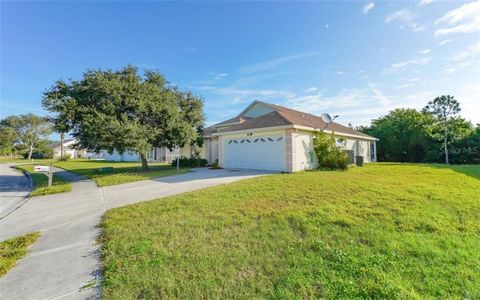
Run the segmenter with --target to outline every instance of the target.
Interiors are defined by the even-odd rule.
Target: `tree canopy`
[[[27,149],[28,153],[27,157],[29,160],[32,156],[33,150],[44,140],[45,140],[52,131],[52,127],[50,122],[46,118],[34,115],[35,114],[25,114],[27,115],[9,116],[0,121],[0,127],[2,130],[2,138],[8,139],[11,144],[12,136],[6,136],[12,134],[14,131],[15,137],[15,141],[24,145]]]
[[[139,75],[136,67],[130,65],[118,70],[87,70],[83,75],[83,79],[76,81],[57,81],[53,87],[44,93],[43,102],[44,108],[57,114],[54,119],[58,127],[70,130],[70,134],[78,140],[78,146],[96,152],[102,150],[124,152],[138,152],[144,168],[148,168],[146,153],[153,147],[166,147],[170,149],[195,142],[199,136],[199,130],[203,125],[203,101],[189,92],[180,91],[177,87],[171,87],[160,73],[153,71],[145,71],[143,75]]]
[[[379,138],[377,145],[377,156],[379,161],[418,162],[440,162],[443,155],[451,148],[452,152],[452,162],[459,163],[478,163],[478,157],[480,150],[480,141],[476,134],[479,129],[473,127],[471,123],[455,115],[460,111],[459,103],[451,96],[442,96],[434,99],[421,111],[413,109],[396,109],[391,111],[386,115],[372,121],[371,126],[360,128],[361,131]],[[448,134],[448,141],[445,140],[445,129]]]

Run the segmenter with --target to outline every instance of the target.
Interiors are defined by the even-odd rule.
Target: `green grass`
[[[33,183],[33,189],[29,196],[36,196],[67,192],[71,191],[72,187],[71,183],[67,182],[60,177],[55,175],[54,173],[51,187],[48,187],[48,178],[45,174],[41,173],[37,173],[33,171],[34,165],[18,165],[14,168],[28,172],[31,175]]]
[[[104,297],[108,299],[152,299],[175,298],[194,299],[263,298],[277,299],[306,298],[344,299],[361,298],[394,299],[454,298],[480,299],[480,182],[478,166],[449,168],[438,166],[402,164],[370,164],[343,172],[307,172],[266,176],[107,211],[103,221]]]
[[[155,164],[149,164],[150,170],[146,172],[141,170],[141,163],[137,162],[121,162],[85,160],[70,160],[72,161],[60,162],[56,162],[55,166],[87,177],[95,181],[98,186],[107,186],[143,180],[159,177],[173,175],[187,172],[190,170],[182,168],[178,171],[171,165],[154,163]],[[108,167],[113,168],[112,170],[101,172],[100,169]]]
[[[0,242],[0,277],[6,274],[9,270],[15,266],[17,261],[25,256],[30,245],[36,242],[40,236],[40,232],[35,232]]]

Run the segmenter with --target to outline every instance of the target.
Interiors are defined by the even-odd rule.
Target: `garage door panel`
[[[263,170],[274,170],[281,171],[285,169],[285,146],[283,136],[277,135],[273,136],[263,136],[243,138],[226,139],[224,144],[225,154],[225,159],[224,166],[228,168],[258,169]]]

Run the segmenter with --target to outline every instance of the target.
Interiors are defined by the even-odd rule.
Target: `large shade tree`
[[[434,131],[440,131],[439,135],[443,140],[444,151],[445,157],[445,163],[449,165],[449,154],[448,149],[449,137],[454,138],[455,129],[458,128],[457,124],[462,123],[456,116],[460,111],[460,105],[458,101],[452,96],[448,95],[444,95],[437,97],[431,101],[424,107],[423,112],[432,115],[435,119],[435,126]]]
[[[15,133],[16,137],[16,141],[24,145],[28,152],[27,158],[31,159],[34,149],[44,140],[45,140],[52,131],[52,127],[50,123],[47,118],[38,116],[33,114],[25,114],[27,115],[9,116],[4,119],[0,121],[0,128],[11,128]]]
[[[147,154],[153,147],[166,147],[170,149],[194,142],[199,136],[198,128],[203,125],[203,101],[189,92],[184,92],[168,85],[165,79],[160,73],[153,71],[146,71],[143,75],[139,75],[137,68],[130,65],[119,70],[89,70],[84,73],[82,79],[77,81],[59,81],[49,90],[44,93],[43,106],[48,110],[57,114],[55,118],[57,124],[65,124],[65,130],[70,130],[70,134],[78,140],[78,146],[93,151],[108,150],[111,154],[114,150],[122,153],[127,152],[138,152],[142,162],[143,169],[148,169]]]

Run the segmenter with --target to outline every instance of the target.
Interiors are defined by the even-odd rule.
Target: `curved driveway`
[[[267,174],[263,172],[243,170],[239,171],[198,169],[190,173],[100,188],[92,181],[62,170],[56,169],[57,174],[73,182],[72,192],[31,198],[19,208],[0,221],[0,241],[34,231],[41,231],[40,240],[32,246],[27,256],[22,260],[0,280],[0,298],[5,299],[95,299],[100,297],[100,246],[97,239],[101,230],[97,227],[106,209],[181,193]],[[15,190],[18,178],[12,181],[8,178],[5,190],[0,191],[2,197]]]

